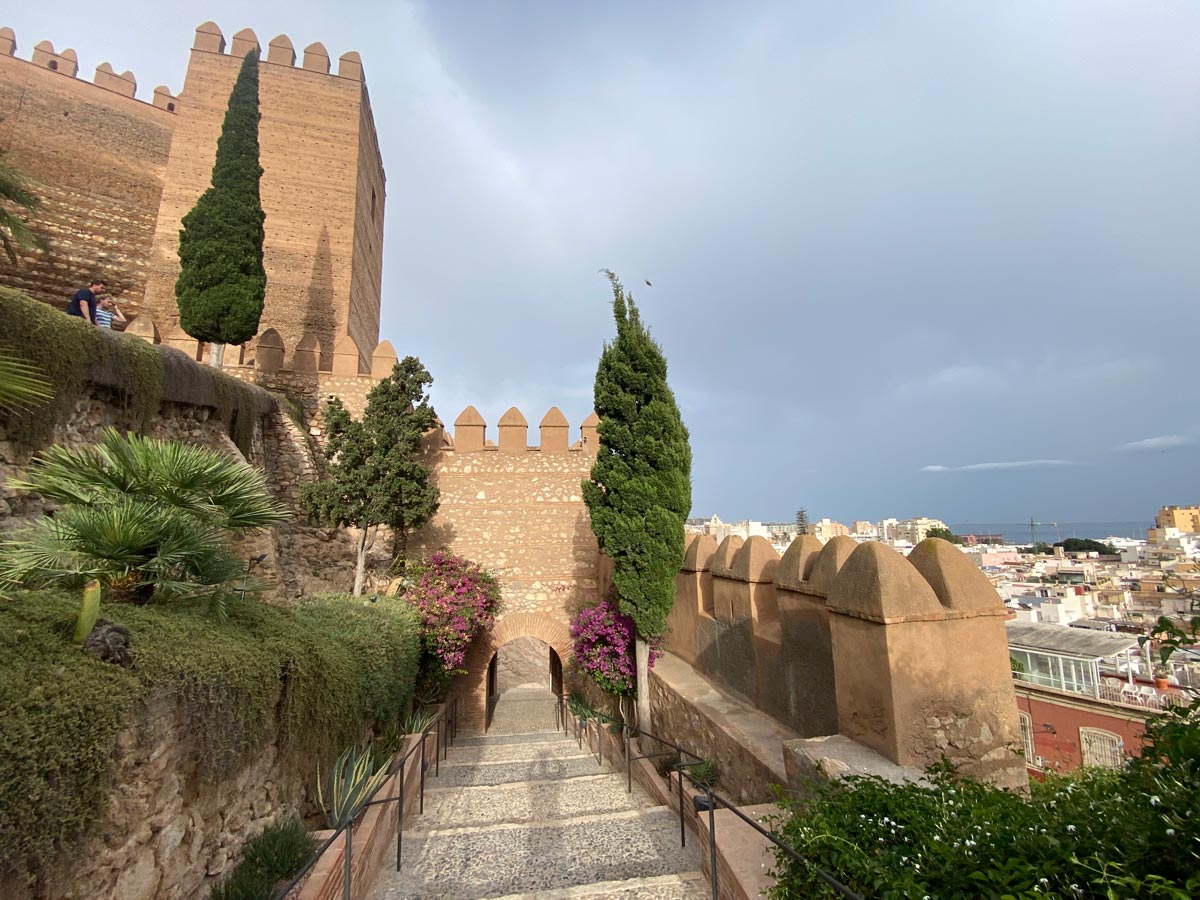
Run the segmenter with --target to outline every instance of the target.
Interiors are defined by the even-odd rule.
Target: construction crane
[[[1057,522],[1036,522],[1032,516],[1031,517],[1029,524],[1031,531],[1031,545],[1036,545],[1036,528],[1040,526],[1053,527],[1057,527]]]

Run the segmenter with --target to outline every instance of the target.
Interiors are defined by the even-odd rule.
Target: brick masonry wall
[[[262,325],[275,328],[291,347],[307,332],[321,340],[321,366],[328,368],[336,338],[345,334],[350,322],[352,270],[357,263],[366,266],[355,328],[358,343],[368,355],[378,341],[379,271],[381,261],[383,170],[377,153],[364,155],[373,171],[360,178],[360,141],[375,141],[363,81],[266,61],[265,54],[260,64],[260,161],[264,170],[260,192],[266,217],[264,264],[269,278]],[[174,285],[178,272],[178,234],[181,220],[210,183],[216,143],[241,59],[235,55],[194,48],[181,97],[176,140],[172,145],[153,245],[147,299],[161,334],[169,333],[175,320]],[[362,203],[370,210],[371,196],[360,196],[360,180],[377,185],[375,226],[357,229],[372,242],[375,272],[367,262],[356,263],[356,223]]]
[[[500,579],[504,600],[504,613],[540,613],[567,625],[572,605],[594,598],[598,583],[598,548],[581,494],[581,483],[589,472],[595,455],[581,449],[547,454],[535,449],[510,454],[493,449],[467,453],[444,450],[437,455],[434,470],[441,497],[440,508],[432,523],[413,537],[412,549],[428,552],[444,547],[475,561]]]
[[[35,190],[44,202],[31,224],[50,241],[49,253],[23,253],[15,267],[0,253],[0,283],[21,290],[38,299],[65,307],[71,295],[96,272],[109,280],[110,289],[129,304],[122,308],[129,314],[138,312],[145,288],[148,260],[176,117],[174,113],[0,51],[0,146],[9,161],[36,181]]]

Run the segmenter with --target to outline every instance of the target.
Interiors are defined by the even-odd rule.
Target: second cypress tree
[[[218,143],[211,184],[182,222],[179,252],[181,268],[175,289],[182,329],[197,340],[213,344],[209,362],[220,367],[225,343],[241,344],[257,334],[265,296],[266,277],[263,262],[264,220],[259,187],[262,169],[259,163],[259,53],[256,48],[246,55],[231,95]]]
[[[637,307],[613,273],[605,271],[612,284],[617,338],[605,347],[599,361],[594,388],[595,409],[599,417],[599,451],[589,479],[581,486],[600,548],[613,562],[613,579],[621,612],[633,618],[638,637],[638,703],[643,727],[649,727],[645,639],[662,635],[675,597],[675,579],[684,559],[684,525],[691,508],[691,454],[689,437],[667,378],[667,364],[662,351],[641,321]]]

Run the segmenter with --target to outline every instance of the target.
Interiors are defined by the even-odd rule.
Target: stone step
[[[405,833],[403,872],[382,872],[375,896],[378,900],[401,900],[436,896],[442,900],[473,900],[523,892],[543,896],[543,892],[606,882],[657,877],[698,870],[699,856],[693,840],[685,850],[679,846],[678,820],[664,806],[567,819],[541,824],[494,824],[479,828],[458,828]]]
[[[466,787],[439,787],[438,780],[426,781],[425,814],[415,820],[412,826],[414,832],[464,825],[481,826],[498,823],[547,823],[554,820],[608,812],[652,807],[652,800],[634,783],[632,793],[627,793],[624,781],[609,774],[596,774],[555,781],[517,782],[494,786]]]
[[[575,742],[573,737],[568,738],[562,731],[544,731],[539,731],[504,734],[460,734],[454,741],[454,747],[465,746],[493,745],[523,743],[550,742],[568,740]]]
[[[427,779],[426,786],[445,787],[495,785],[517,782],[541,781],[604,773],[607,769],[598,765],[594,757],[586,756],[563,759],[552,758],[455,766],[442,764],[439,777]]]
[[[590,756],[594,761],[595,757],[589,750],[580,748],[574,740],[567,741],[481,745],[450,748],[442,765],[474,765],[483,763],[546,759],[551,758],[563,759]]]
[[[616,900],[704,900],[711,897],[710,883],[700,871],[673,875],[617,881],[609,881],[554,890],[504,895],[494,900],[587,900],[601,897]]]

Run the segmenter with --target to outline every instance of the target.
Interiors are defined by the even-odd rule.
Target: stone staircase
[[[689,847],[679,848],[679,820],[668,808],[655,805],[635,784],[633,794],[626,793],[624,778],[597,764],[595,756],[561,733],[544,731],[460,737],[441,764],[440,778],[427,778],[424,816],[416,816],[405,828],[402,872],[396,873],[390,857],[378,878],[372,900],[503,898],[507,900],[570,900],[588,898],[699,900],[709,896],[708,882],[701,877],[695,840],[689,835]]]

